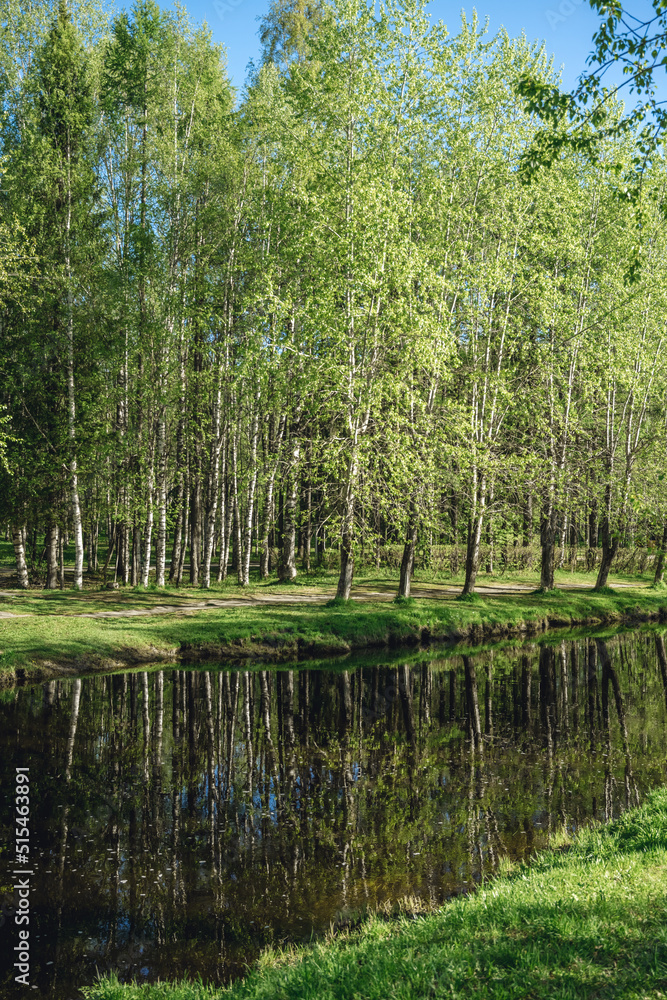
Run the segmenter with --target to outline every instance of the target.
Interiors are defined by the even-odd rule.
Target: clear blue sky
[[[556,64],[564,66],[564,84],[570,88],[584,67],[586,58],[591,48],[591,38],[598,22],[586,0],[519,0],[515,3],[499,0],[484,0],[468,5],[442,0],[434,0],[430,9],[433,20],[442,19],[453,35],[458,31],[461,9],[470,15],[475,7],[481,21],[488,17],[490,29],[493,33],[503,25],[511,35],[520,34],[523,29],[530,40],[546,40],[548,51],[555,56]],[[234,84],[238,87],[243,85],[249,60],[257,57],[259,50],[257,32],[259,25],[257,18],[262,16],[268,8],[268,0],[189,0],[185,5],[195,21],[207,20],[216,41],[222,42],[227,49],[229,70]]]
[[[433,20],[443,20],[452,34],[457,34],[462,8],[470,16],[474,8],[483,22],[488,16],[490,32],[494,33],[503,25],[511,35],[518,35],[524,30],[529,40],[545,40],[548,52],[554,56],[556,67],[563,67],[563,84],[569,90],[584,69],[591,46],[592,36],[599,22],[587,0],[499,0],[479,0],[474,4],[464,5],[448,0],[433,0],[430,9]],[[233,84],[240,89],[245,81],[248,62],[259,54],[258,20],[268,8],[269,0],[182,0],[195,22],[207,21],[215,41],[223,43],[227,51],[228,65]],[[650,10],[649,0],[634,0],[629,7],[638,14]],[[133,0],[120,0],[120,5],[129,8]],[[162,6],[170,7],[170,0],[159,0]],[[616,74],[613,82],[619,82],[620,77]]]

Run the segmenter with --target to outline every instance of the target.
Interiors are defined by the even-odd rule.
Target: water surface
[[[410,898],[412,907],[433,906],[493,875],[503,854],[519,859],[546,845],[552,832],[614,817],[666,779],[667,660],[660,630],[648,629],[608,639],[578,638],[466,654],[460,650],[377,657],[324,669],[162,670],[56,681],[0,695],[2,939],[0,954],[0,994],[26,996],[13,982],[15,856],[13,819],[15,767],[30,767],[31,890],[30,935],[30,996],[66,1000],[102,971],[117,970],[121,979],[148,981],[198,974],[216,984],[239,974],[268,942],[302,941],[371,908]]]

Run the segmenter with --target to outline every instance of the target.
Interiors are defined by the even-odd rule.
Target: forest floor
[[[467,640],[477,642],[513,636],[534,635],[549,628],[648,620],[667,616],[667,589],[652,589],[649,577],[610,577],[610,588],[602,593],[593,592],[593,574],[559,572],[555,592],[535,592],[535,574],[512,574],[501,578],[481,575],[477,595],[460,601],[461,582],[416,573],[411,600],[396,602],[396,575],[386,570],[358,576],[349,604],[334,601],[336,574],[328,570],[301,575],[289,585],[259,579],[257,572],[246,589],[229,580],[206,591],[192,587],[105,590],[98,579],[87,582],[82,591],[2,590],[0,594],[0,686],[70,674],[114,670],[150,663],[210,663],[291,662],[309,658],[350,654],[353,650]]]
[[[571,843],[565,833],[553,841],[551,850],[515,867],[507,865],[502,875],[427,915],[371,916],[355,929],[344,931],[305,947],[267,953],[245,979],[219,989],[195,983],[124,985],[109,977],[82,991],[87,1000],[298,1000],[438,1000],[520,1000],[584,1000],[653,1000],[667,995],[667,789],[652,792],[642,807],[630,810],[612,824],[583,829]]]
[[[261,593],[251,585],[236,596],[193,600],[193,589],[149,588],[144,590],[137,588],[114,591],[85,589],[81,591],[34,591],[0,590],[0,619],[30,614],[61,614],[80,617],[125,617],[194,611],[215,607],[219,608],[312,603],[322,603],[335,597],[335,587],[312,586],[311,590],[272,582],[263,586],[268,588],[272,583],[281,588]],[[481,597],[515,596],[534,592],[535,586],[515,579],[478,585],[475,592]],[[412,599],[452,600],[461,593],[461,584],[423,583],[412,587]],[[350,598],[355,601],[390,601],[396,598],[396,584],[377,582],[374,587],[358,583]],[[649,582],[612,580],[614,589],[649,590]],[[593,590],[593,581],[573,582],[558,583],[558,591]],[[158,593],[169,597],[172,603],[154,603]]]
[[[240,588],[232,571],[224,582],[213,581],[207,591],[189,584],[157,588],[152,581],[149,586],[108,588],[102,585],[99,575],[84,574],[84,587],[80,592],[72,589],[73,566],[65,564],[66,588],[48,591],[33,587],[27,591],[16,589],[14,568],[7,544],[0,542],[0,619],[29,614],[40,614],[91,617],[128,617],[195,612],[212,608],[254,607],[328,602],[336,596],[337,571],[318,569],[302,572],[290,583],[279,583],[275,575],[267,580],[260,579],[256,564],[252,564],[250,585]],[[479,572],[475,593],[481,598],[535,594],[536,571],[497,573]],[[351,597],[353,601],[375,602],[394,601],[397,589],[397,572],[386,569],[366,570],[356,574]],[[453,600],[461,594],[464,575],[438,574],[423,570],[415,572],[410,595],[415,600]],[[556,586],[559,591],[593,591],[596,573],[556,571]],[[655,592],[651,586],[652,574],[610,574],[609,587],[615,590]]]

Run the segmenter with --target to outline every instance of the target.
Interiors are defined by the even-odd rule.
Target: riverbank
[[[345,655],[353,651],[438,642],[475,642],[539,634],[550,628],[664,620],[667,616],[667,591],[629,587],[598,593],[584,587],[549,592],[507,593],[462,600],[441,592],[399,603],[378,592],[363,593],[347,604],[329,600],[318,589],[311,593],[304,587],[280,595],[280,603],[265,592],[197,601],[180,599],[176,605],[169,590],[122,594],[30,593],[26,595],[5,593],[0,612],[11,617],[0,618],[0,686],[92,672],[110,671],[151,663],[203,663],[295,662],[303,659]]]
[[[429,998],[536,998],[589,998],[624,1000],[662,997],[667,989],[667,788],[652,792],[643,806],[629,811],[612,824],[582,830],[571,845],[567,842],[479,888],[476,893],[455,899],[431,915],[390,920],[373,916],[358,928],[300,949],[268,953],[246,979],[217,990],[195,984],[121,985],[109,978],[83,991],[87,1000],[260,1000],[338,1000],[353,997],[363,1000],[425,1000]]]

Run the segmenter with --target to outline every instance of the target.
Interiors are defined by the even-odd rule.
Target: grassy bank
[[[405,602],[381,599],[377,592],[359,590],[360,600],[343,604],[327,601],[323,593],[301,586],[290,591],[257,587],[234,606],[204,607],[205,599],[240,596],[231,591],[216,593],[159,591],[122,593],[83,592],[8,594],[0,603],[0,610],[21,616],[0,619],[0,685],[66,673],[116,669],[147,662],[244,662],[255,659],[283,662],[403,644],[469,640],[475,642],[523,634],[535,634],[547,628],[580,624],[591,625],[664,617],[667,612],[667,591],[640,587],[597,593],[583,587],[546,593],[505,594],[460,601],[441,591]],[[137,617],[86,617],[99,611],[148,611]],[[270,592],[296,603],[253,605],[253,598],[269,599]],[[200,609],[187,606],[194,597],[204,598]],[[149,613],[158,605],[168,605],[170,613]],[[299,603],[300,594],[316,599],[316,603]]]
[[[552,851],[482,887],[476,894],[454,900],[432,915],[394,920],[371,918],[355,931],[287,953],[269,953],[245,980],[218,991],[193,984],[122,986],[109,978],[84,991],[87,1000],[197,1000],[214,996],[226,1000],[422,1000],[429,998],[485,998],[489,1000],[589,998],[631,1000],[663,997],[667,991],[667,789],[652,793],[642,808],[631,810],[611,825],[583,830],[569,849]]]

